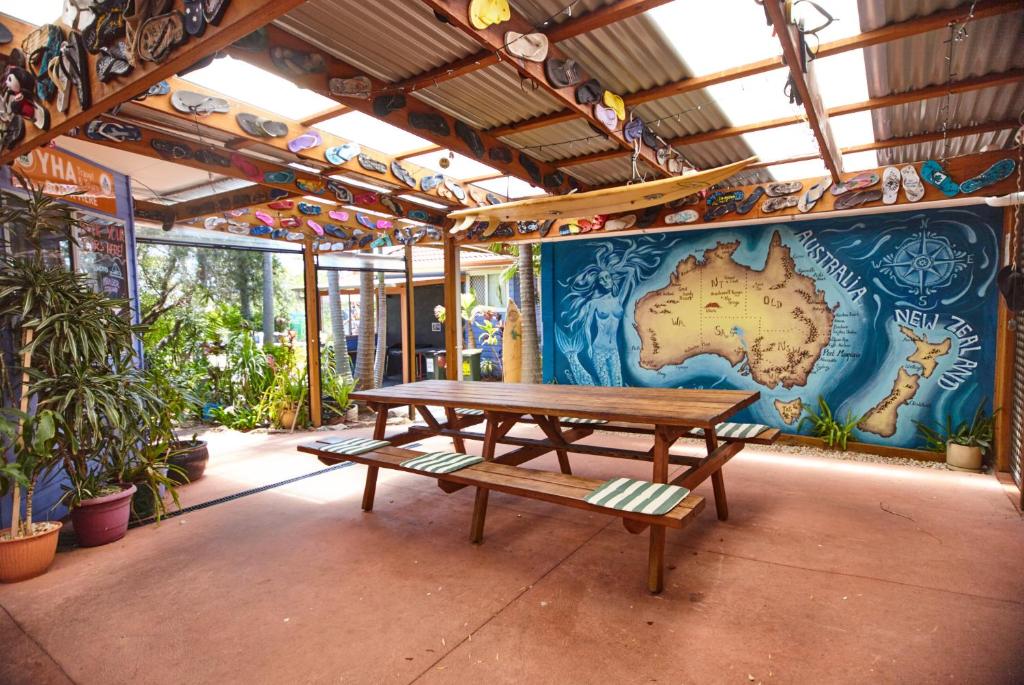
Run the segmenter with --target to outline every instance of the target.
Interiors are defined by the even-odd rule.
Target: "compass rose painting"
[[[759,391],[761,399],[741,418],[800,433],[802,416],[823,397],[835,413],[857,417],[856,440],[894,446],[921,447],[914,421],[935,423],[966,418],[993,393],[997,303],[994,283],[1002,225],[1000,209],[977,206],[697,231],[675,232],[546,244],[542,248],[545,379],[570,384],[739,389]]]
[[[922,228],[914,235],[904,240],[890,253],[874,264],[875,268],[892,279],[896,287],[908,288],[916,295],[920,306],[928,306],[930,296],[950,285],[958,275],[972,264],[974,258],[966,251],[955,248],[949,238],[927,229],[927,219],[921,217]]]

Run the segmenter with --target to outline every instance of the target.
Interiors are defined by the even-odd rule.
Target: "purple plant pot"
[[[129,520],[131,500],[137,488],[134,484],[123,485],[120,492],[80,502],[70,513],[79,545],[83,547],[99,546],[118,540],[126,534]]]

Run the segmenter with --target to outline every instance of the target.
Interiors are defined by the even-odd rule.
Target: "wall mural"
[[[735,228],[553,243],[543,245],[545,330],[545,380],[558,383],[758,390],[762,398],[741,417],[795,433],[803,410],[823,397],[838,415],[863,416],[853,437],[866,442],[909,447],[920,446],[913,420],[936,422],[967,415],[993,394],[996,315],[996,275],[1002,210],[979,206]]]

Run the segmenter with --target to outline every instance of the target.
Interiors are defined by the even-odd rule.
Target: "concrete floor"
[[[915,468],[843,462],[747,448],[725,468],[732,518],[721,524],[710,505],[688,529],[668,532],[666,591],[656,598],[645,591],[646,537],[629,535],[616,518],[492,494],[485,544],[467,543],[472,492],[445,495],[427,478],[382,471],[374,514],[364,515],[358,508],[365,468],[355,465],[135,530],[112,546],[61,553],[46,576],[0,589],[0,683],[561,683],[1017,683],[1024,682],[1024,523],[995,478]],[[207,478],[181,491],[186,505],[321,469],[320,463],[293,450],[310,436],[214,434]],[[596,477],[649,474],[642,464],[574,455],[576,472]],[[555,469],[553,458],[533,464]],[[710,499],[710,485],[697,491]]]

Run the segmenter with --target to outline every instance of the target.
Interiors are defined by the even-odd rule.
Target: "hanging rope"
[[[966,16],[962,21],[951,22],[948,26],[949,36],[946,42],[947,46],[947,53],[945,58],[947,91],[939,109],[942,119],[941,131],[942,135],[941,159],[943,166],[947,162],[949,154],[949,133],[956,113],[951,111],[952,94],[950,90],[953,82],[957,74],[954,70],[954,62],[956,45],[965,41],[968,36],[967,27],[974,18],[977,0],[973,0]]]

